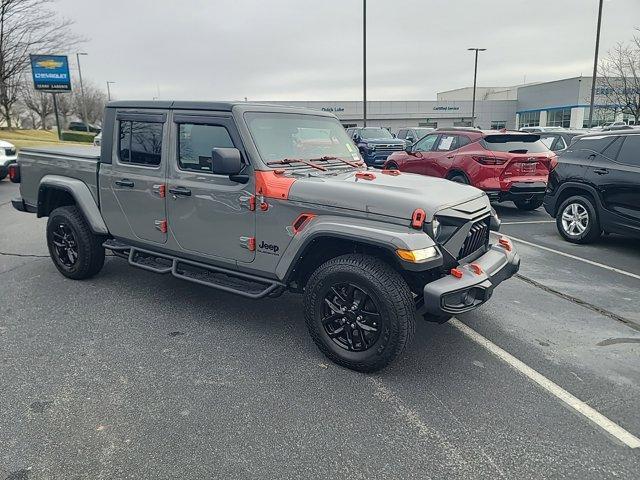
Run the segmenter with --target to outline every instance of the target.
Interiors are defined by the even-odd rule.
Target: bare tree
[[[69,93],[58,93],[57,96],[57,103],[59,118],[61,125],[61,129],[67,128],[70,118],[74,113],[74,101],[73,94]]]
[[[601,109],[627,114],[635,119],[635,125],[640,124],[640,36],[635,35],[632,41],[627,44],[619,43],[612,49],[602,61],[599,68],[598,91],[599,96],[604,99],[606,104],[599,107]]]
[[[86,104],[87,116],[87,122],[94,124],[99,122],[102,118],[104,108],[107,102],[107,94],[90,81],[84,80],[84,99]],[[83,118],[82,101],[83,101],[81,93],[77,88],[73,94],[73,113],[79,118]]]
[[[46,130],[49,124],[48,119],[54,113],[52,94],[35,90],[32,86],[22,88],[20,96],[20,100],[26,110],[33,115],[30,116],[34,121],[34,128],[41,128]]]
[[[12,118],[13,108],[17,101],[20,93],[22,81],[26,76],[29,66],[29,53],[54,53],[61,48],[69,49],[83,40],[72,33],[70,27],[73,22],[67,19],[59,18],[56,12],[50,5],[54,0],[0,0],[0,117],[4,119],[8,127],[12,127]]]

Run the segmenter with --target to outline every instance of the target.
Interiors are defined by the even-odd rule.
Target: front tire
[[[543,195],[538,197],[534,197],[530,199],[524,200],[514,200],[514,203],[519,210],[526,211],[532,211],[538,208],[543,205],[544,199]]]
[[[331,259],[320,266],[312,275],[305,288],[304,301],[306,322],[311,336],[318,347],[330,360],[344,367],[361,372],[374,372],[385,368],[401,354],[415,332],[415,305],[409,287],[402,277],[387,264],[375,257],[358,254],[349,254]]]
[[[51,212],[47,224],[47,243],[50,255],[54,264],[61,274],[69,278],[77,280],[89,278],[98,273],[103,266],[105,258],[105,252],[102,246],[102,239],[93,233],[77,206],[65,206],[57,208]]]
[[[596,209],[591,200],[584,196],[578,195],[570,197],[563,201],[558,210],[556,216],[556,226],[561,236],[566,240],[572,243],[581,244],[591,243],[597,240],[602,234]]]

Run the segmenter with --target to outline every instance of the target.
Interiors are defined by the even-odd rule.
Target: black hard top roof
[[[305,110],[309,111],[311,109],[305,108],[279,105],[275,104],[253,102],[231,101],[224,102],[208,101],[192,101],[170,100],[156,100],[152,101],[144,100],[127,100],[123,101],[113,101],[106,104],[107,108],[129,108],[160,109],[202,110],[213,111],[232,111],[234,106],[250,107],[264,107],[293,110]]]

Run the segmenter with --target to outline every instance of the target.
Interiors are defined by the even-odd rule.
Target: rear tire
[[[566,240],[572,243],[581,244],[591,243],[597,240],[602,233],[596,209],[592,202],[588,197],[577,195],[568,198],[562,202],[556,214],[556,226],[561,236]]]
[[[6,167],[0,167],[0,181],[2,181],[8,174],[8,168]]]
[[[526,211],[532,211],[538,209],[542,205],[544,201],[544,197],[540,196],[541,197],[534,197],[530,199],[526,200],[514,200],[514,203],[519,210]]]
[[[415,332],[415,305],[409,287],[402,277],[387,264],[375,257],[358,254],[349,254],[331,259],[320,266],[311,276],[305,288],[304,299],[306,325],[312,338],[320,350],[332,361],[347,368],[361,372],[374,372],[383,369],[396,359],[403,351]]]
[[[460,173],[456,173],[456,174],[451,175],[448,179],[453,182],[470,185],[470,183],[468,179],[465,175]]]
[[[56,268],[66,277],[77,280],[89,278],[98,273],[103,266],[105,258],[105,251],[102,245],[102,238],[94,234],[78,208],[74,206],[57,207],[50,215],[47,224],[47,243],[50,255]]]
[[[393,162],[390,162],[384,166],[384,170],[399,170],[399,168],[397,164]]]

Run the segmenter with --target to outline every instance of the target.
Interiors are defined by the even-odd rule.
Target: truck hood
[[[426,212],[426,221],[431,221],[437,211],[476,199],[484,197],[487,209],[491,208],[489,200],[482,191],[471,186],[456,183],[443,179],[407,173],[397,175],[383,174],[382,171],[370,170],[365,173],[372,175],[371,179],[359,178],[354,171],[332,176],[307,177],[296,179],[289,192],[289,200],[330,207],[334,207],[406,219],[411,219],[414,210],[421,208]]]

